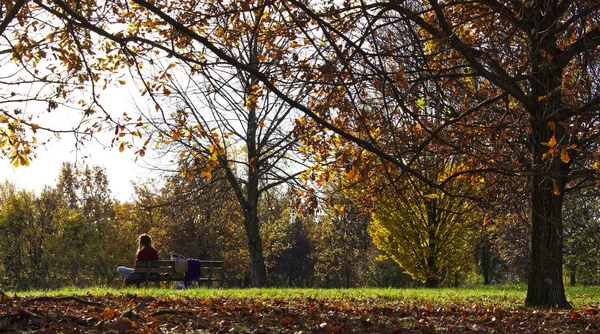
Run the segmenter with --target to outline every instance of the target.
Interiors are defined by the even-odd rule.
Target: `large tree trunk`
[[[555,14],[550,10],[532,11],[532,18],[538,30],[532,31],[532,38],[529,43],[532,51],[531,56],[533,76],[531,82],[532,104],[527,107],[530,115],[532,157],[531,200],[531,259],[526,306],[550,308],[571,308],[566,299],[563,278],[563,234],[562,209],[564,194],[570,168],[569,159],[562,160],[561,147],[569,143],[570,139],[562,123],[568,120],[562,104],[561,95],[562,73],[548,66],[548,55],[556,55],[559,51],[555,37],[551,35],[545,37],[542,32],[551,28],[556,21]],[[546,2],[540,2],[539,6],[546,6]]]
[[[571,308],[566,299],[563,281],[562,250],[563,245],[562,210],[562,194],[558,195],[554,193],[553,181],[545,175],[536,174],[533,178],[532,205],[531,262],[527,295],[525,305],[549,308]]]

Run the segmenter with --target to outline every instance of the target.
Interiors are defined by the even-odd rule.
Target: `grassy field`
[[[259,298],[266,299],[281,298],[288,299],[299,298],[360,300],[365,299],[390,299],[402,301],[429,302],[437,304],[460,303],[494,304],[503,307],[513,308],[522,306],[525,300],[527,285],[497,285],[483,286],[471,287],[427,289],[423,288],[411,288],[407,289],[393,288],[322,289],[276,288],[266,288],[260,289],[248,288],[244,289],[194,288],[183,290],[176,290],[172,288],[124,288],[120,289],[103,287],[85,288],[65,288],[58,290],[36,290],[16,293],[23,297],[50,296],[82,296],[131,295],[172,298],[184,297],[197,298]],[[567,287],[567,298],[576,309],[586,306],[600,307],[600,287],[596,286],[589,287],[577,286],[575,287]]]
[[[549,310],[529,309],[523,308],[526,292],[526,285],[502,285],[455,288],[423,289],[293,289],[288,288],[244,289],[195,288],[184,290],[164,288],[120,289],[100,287],[90,288],[69,288],[47,291],[10,292],[0,299],[0,332],[111,332],[180,333],[190,331],[196,333],[365,333],[538,333],[577,333],[600,332],[600,287],[567,287],[567,293],[574,310]]]

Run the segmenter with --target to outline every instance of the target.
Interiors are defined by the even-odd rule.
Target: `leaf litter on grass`
[[[496,303],[458,301],[440,302],[421,300],[413,301],[389,298],[316,298],[308,297],[282,298],[244,297],[240,298],[222,297],[211,298],[171,297],[145,297],[132,294],[122,295],[86,296],[75,298],[10,298],[4,297],[0,304],[0,332],[77,333],[180,333],[184,332],[207,333],[421,333],[469,333],[474,332],[521,333],[592,333],[600,331],[597,308],[590,306],[574,310],[563,310],[549,311],[502,306]]]

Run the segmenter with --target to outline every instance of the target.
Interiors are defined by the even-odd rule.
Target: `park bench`
[[[165,281],[185,281],[185,273],[178,273],[175,268],[175,260],[157,260],[155,261],[137,261],[134,270],[134,274],[140,277],[134,283],[139,287],[144,281],[147,288],[150,282],[156,282],[156,286],[160,287],[160,282]],[[200,268],[200,277],[197,283],[205,282],[209,288],[214,281],[223,281],[223,261],[207,260],[199,260]]]

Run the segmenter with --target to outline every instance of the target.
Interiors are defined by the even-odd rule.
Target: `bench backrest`
[[[134,269],[135,273],[142,273],[147,275],[164,273],[169,275],[169,280],[184,280],[185,274],[183,273],[177,273],[175,269],[175,260],[157,260],[155,261],[137,261]],[[221,279],[223,271],[223,261],[207,260],[199,260],[201,277],[200,280],[205,281],[216,281]]]

